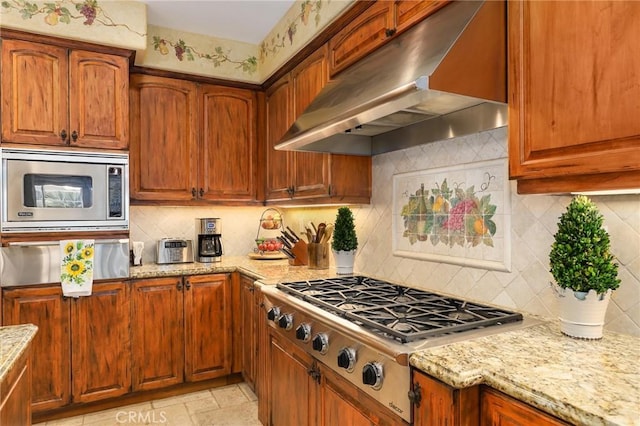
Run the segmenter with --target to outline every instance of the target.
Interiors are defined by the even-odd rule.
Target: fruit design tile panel
[[[510,270],[510,232],[510,202],[509,185],[505,159],[489,161],[397,174],[393,177],[393,251],[396,256],[424,259],[489,269]]]

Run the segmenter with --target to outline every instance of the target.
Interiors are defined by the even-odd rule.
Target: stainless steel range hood
[[[505,3],[501,1],[454,1],[373,53],[336,76],[325,87],[288,131],[275,148],[279,150],[313,151],[363,155],[373,155],[504,126],[507,122],[506,89],[506,14]]]

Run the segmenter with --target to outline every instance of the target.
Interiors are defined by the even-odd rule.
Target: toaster
[[[189,263],[194,262],[193,247],[192,240],[179,239],[173,238],[158,239],[157,246],[156,264]]]

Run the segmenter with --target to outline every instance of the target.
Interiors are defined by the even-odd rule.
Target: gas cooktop
[[[522,321],[523,316],[518,313],[417,289],[405,287],[380,280],[363,276],[346,276],[336,278],[278,283],[277,287],[284,292],[343,318],[372,331],[405,343],[440,335],[487,327],[512,322]]]

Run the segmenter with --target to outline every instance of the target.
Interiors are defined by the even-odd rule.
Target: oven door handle
[[[23,247],[46,246],[58,246],[60,241],[35,241],[33,242],[12,242],[8,243],[8,246],[15,247]],[[95,244],[119,244],[128,243],[129,239],[98,239],[100,240],[95,240]]]

